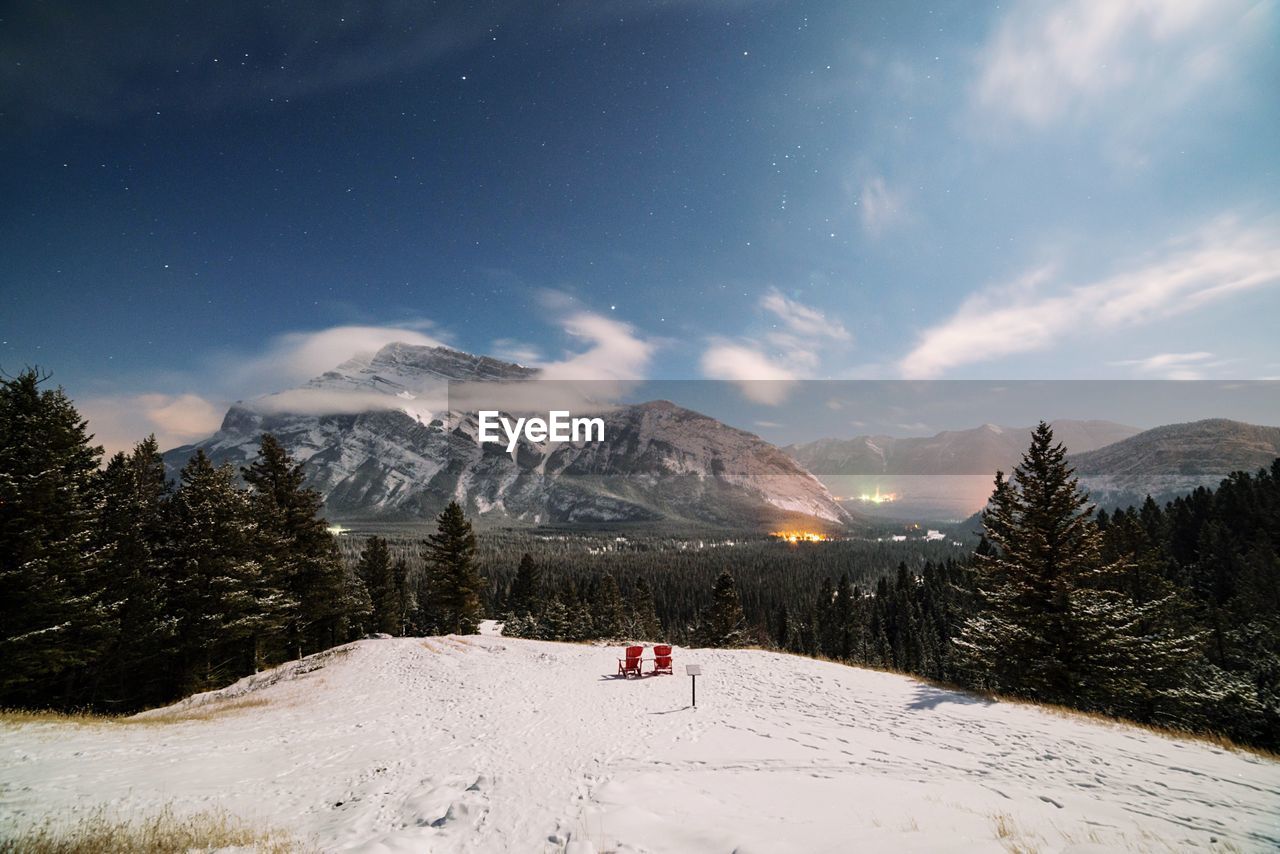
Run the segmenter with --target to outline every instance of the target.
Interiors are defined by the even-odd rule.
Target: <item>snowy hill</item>
[[[980,475],[990,478],[997,469],[1008,471],[1019,461],[1029,445],[1033,427],[1004,427],[987,424],[972,429],[941,432],[929,437],[860,436],[849,439],[826,438],[811,442],[787,446],[782,449],[816,475],[888,475],[911,476]],[[1089,451],[1118,442],[1141,432],[1136,428],[1108,421],[1064,420],[1052,422],[1056,439],[1073,451]]]
[[[849,496],[877,493],[894,496],[885,504],[863,503],[858,509],[870,516],[922,519],[962,519],[983,506],[990,495],[995,471],[1010,471],[1028,448],[1033,427],[1003,427],[986,423],[973,429],[946,431],[927,437],[860,436],[848,439],[830,438],[786,447],[782,449],[815,475],[835,494]],[[1059,419],[1052,424],[1056,438],[1073,451],[1087,451],[1115,443],[1141,432],[1136,428],[1108,421]]]
[[[1254,472],[1261,468],[1269,468],[1280,453],[1280,428],[1250,424],[1221,418],[1161,426],[1091,452],[1072,455],[1071,460],[1094,501],[1105,508],[1140,505],[1148,494],[1160,504],[1201,487],[1213,488],[1232,471]]]
[[[479,445],[475,413],[449,411],[449,381],[506,383],[508,387],[539,376],[532,368],[444,348],[392,343],[371,356],[355,358],[295,389],[232,405],[218,433],[203,442],[170,450],[164,460],[173,477],[199,446],[217,463],[245,464],[254,458],[262,433],[271,432],[305,468],[309,485],[325,496],[327,515],[338,520],[430,519],[451,499],[476,516],[541,524],[554,522],[691,521],[738,528],[822,522],[839,527],[852,519],[819,481],[786,455],[757,436],[662,400],[622,406],[604,413],[604,442],[532,443],[523,439],[512,455],[499,445]]]
[[[1018,704],[992,703],[935,688],[909,678],[761,651],[676,650],[677,674],[691,661],[703,664],[696,710],[690,708],[686,676],[613,679],[617,649],[472,636],[364,641],[270,671],[155,714],[199,719],[150,725],[37,723],[0,725],[0,831],[50,816],[61,823],[105,805],[112,813],[139,814],[167,802],[181,812],[221,807],[255,822],[293,832],[325,851],[444,852],[572,851],[673,852],[957,851],[1272,850],[1280,843],[1280,762]]]

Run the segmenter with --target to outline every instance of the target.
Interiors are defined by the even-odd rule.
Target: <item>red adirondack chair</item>
[[[618,659],[618,674],[624,677],[634,675],[638,677],[642,675],[641,670],[641,659],[644,648],[643,646],[628,646],[625,651],[625,659]]]
[[[654,650],[654,666],[652,672],[653,674],[664,673],[674,675],[672,659],[672,647],[669,645],[655,645]]]

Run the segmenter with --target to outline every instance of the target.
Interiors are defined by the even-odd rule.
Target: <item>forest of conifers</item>
[[[1041,425],[1020,467],[996,483],[976,548],[957,547],[953,541],[896,543],[869,538],[789,545],[758,534],[687,536],[523,530],[475,532],[456,504],[415,537],[332,536],[322,517],[320,496],[305,487],[303,470],[267,435],[255,462],[237,472],[194,455],[176,484],[168,481],[154,439],[102,461],[71,401],[31,371],[0,385],[0,705],[129,712],[227,683],[258,669],[381,631],[400,635],[472,630],[483,615],[506,620],[508,635],[556,640],[665,640],[702,645],[754,645],[912,673],[960,685],[1195,731],[1213,732],[1275,750],[1280,741],[1280,459],[1267,470],[1230,475],[1217,489],[1094,517],[1047,425]]]

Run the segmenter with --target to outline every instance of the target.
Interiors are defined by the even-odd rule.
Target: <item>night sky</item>
[[[168,445],[209,433],[230,400],[283,388],[388,340],[435,342],[549,367],[555,376],[744,379],[837,378],[1273,378],[1280,374],[1280,4],[1229,0],[1012,2],[591,2],[170,4],[9,2],[0,8],[0,364],[9,373],[38,363],[74,396],[108,446],[154,429]]]

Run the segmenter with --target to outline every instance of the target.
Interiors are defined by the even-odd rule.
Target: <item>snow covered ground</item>
[[[960,851],[1271,850],[1280,845],[1280,763],[1123,726],[1102,724],[1014,704],[992,704],[897,676],[760,651],[676,650],[677,676],[615,679],[617,649],[472,636],[363,641],[180,703],[225,711],[197,720],[149,725],[38,723],[0,726],[0,832],[50,816],[65,822],[101,806],[120,814],[222,808],[252,821],[291,831],[323,850],[513,852],[563,851],[676,852]],[[691,709],[684,663],[701,663],[697,709]]]

